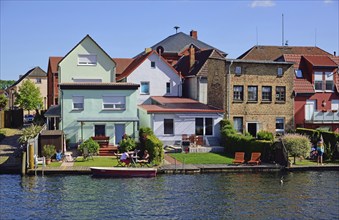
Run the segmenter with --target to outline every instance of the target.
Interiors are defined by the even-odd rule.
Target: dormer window
[[[78,65],[96,65],[97,63],[97,55],[89,54],[79,54],[78,57]]]
[[[277,70],[277,74],[280,78],[283,74],[283,69],[282,68],[278,68]]]
[[[296,71],[295,69],[295,74],[297,78],[302,78],[303,76],[302,74],[302,70],[298,69]]]
[[[237,75],[241,75],[241,67],[239,66],[238,65],[235,69],[235,74]]]

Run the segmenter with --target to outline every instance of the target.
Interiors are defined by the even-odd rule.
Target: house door
[[[254,137],[256,137],[257,131],[257,123],[255,122],[251,123],[247,123],[247,132],[248,132]]]
[[[316,100],[306,100],[305,109],[305,120],[307,121],[311,121],[313,118],[314,113],[316,106]]]
[[[121,141],[123,136],[125,133],[125,124],[115,124],[115,144],[118,145],[120,141]]]

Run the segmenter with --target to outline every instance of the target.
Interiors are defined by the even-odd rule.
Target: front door
[[[254,137],[256,137],[257,131],[257,123],[255,122],[251,123],[248,123],[247,126],[247,132],[248,132]]]
[[[121,141],[123,136],[125,133],[125,124],[115,124],[115,144],[118,145],[120,141]]]
[[[311,121],[313,118],[314,113],[316,106],[316,100],[306,100],[305,109],[305,121]]]

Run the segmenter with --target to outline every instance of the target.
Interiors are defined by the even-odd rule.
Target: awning
[[[44,114],[45,117],[61,117],[61,106],[59,105],[52,105],[54,106],[50,106],[49,108]]]
[[[134,117],[116,118],[111,117],[109,118],[79,118],[78,117],[77,122],[132,122],[139,121],[139,119],[138,117]]]

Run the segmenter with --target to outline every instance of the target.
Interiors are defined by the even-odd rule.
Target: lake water
[[[36,176],[0,175],[0,190],[1,194],[0,213],[0,219],[339,219],[339,172],[335,171],[320,172],[270,173],[228,173],[185,175],[160,175],[155,178],[111,179],[99,179],[84,175],[74,176]],[[279,181],[283,175],[283,184]]]

